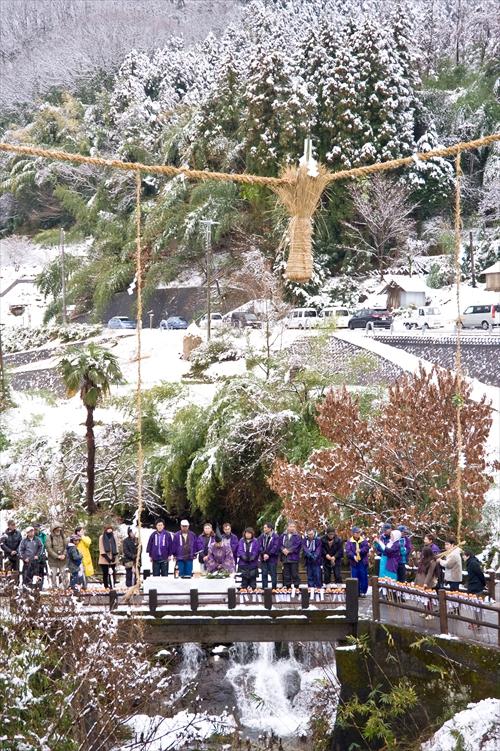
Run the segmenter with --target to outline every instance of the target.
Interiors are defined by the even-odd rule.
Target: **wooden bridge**
[[[231,587],[224,592],[202,592],[194,587],[184,593],[175,592],[161,593],[153,589],[129,605],[121,602],[119,596],[111,596],[110,606],[121,619],[124,627],[132,616],[141,618],[145,640],[157,644],[196,642],[208,644],[239,642],[250,642],[317,641],[333,642],[356,634],[359,617],[358,583],[357,579],[347,579],[344,588],[329,592],[313,593],[305,586],[287,593],[266,589],[259,592],[245,593]]]
[[[365,626],[371,622],[400,626],[425,634],[445,636],[500,650],[500,604],[493,600],[495,585],[494,576],[490,580],[488,590],[481,596],[468,596],[462,592],[424,590],[410,583],[406,584],[371,577],[371,597],[358,598],[358,580],[347,578],[344,584],[310,591],[305,585],[291,591],[264,589],[249,593],[230,586],[226,589],[205,591],[195,586],[196,578],[185,584],[191,589],[161,592],[151,587],[147,593],[134,595],[127,601],[126,590],[97,591],[90,589],[79,596],[82,614],[95,615],[109,609],[119,618],[119,626],[125,635],[133,624],[140,622],[143,638],[151,644],[177,644],[189,642],[205,643],[315,641],[335,642],[357,634],[360,624]],[[51,590],[40,593],[41,600],[52,595]],[[58,596],[67,596],[59,591]]]

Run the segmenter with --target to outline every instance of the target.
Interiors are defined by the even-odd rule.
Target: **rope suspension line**
[[[137,449],[137,518],[138,546],[135,564],[135,580],[133,591],[139,591],[142,548],[142,523],[143,501],[143,472],[144,456],[142,426],[142,341],[141,337],[142,329],[143,302],[142,295],[142,274],[143,270],[142,261],[141,214],[141,194],[142,180],[141,171],[136,171],[135,176],[135,189],[136,204],[135,208],[136,234],[136,268],[137,290],[137,323],[136,327],[137,359],[136,411]]]
[[[456,480],[457,512],[457,541],[460,542],[461,537],[463,514],[462,475],[462,459],[463,445],[462,434],[463,380],[461,350],[461,340],[460,295],[461,273],[460,257],[461,251],[461,178],[462,174],[461,161],[461,154],[457,153],[455,163],[455,169],[456,173],[455,184],[454,229],[454,258],[457,313],[456,332],[455,366],[457,387],[456,396],[456,433],[457,455]]]

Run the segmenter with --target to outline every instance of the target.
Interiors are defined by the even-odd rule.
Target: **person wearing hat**
[[[71,590],[75,593],[78,591],[78,586],[81,581],[83,569],[82,564],[83,558],[77,546],[80,540],[79,536],[75,534],[70,536],[67,546],[67,565],[70,576],[70,580],[69,585]]]
[[[98,562],[102,571],[103,585],[105,589],[110,589],[114,588],[116,581],[116,577],[115,572],[118,559],[118,539],[111,524],[106,524],[103,529],[103,533],[99,538],[99,557]]]
[[[74,534],[78,536],[79,540],[77,544],[77,547],[82,557],[83,573],[83,578],[82,585],[85,590],[87,586],[87,581],[95,572],[91,555],[90,550],[92,542],[90,536],[86,535],[85,530],[83,526],[79,526],[75,528]]]
[[[38,576],[39,568],[39,563],[43,548],[42,544],[39,538],[35,536],[35,530],[32,525],[25,530],[26,535],[21,541],[19,548],[19,557],[23,562],[22,579],[23,577],[23,585],[28,586],[32,586],[34,577]]]
[[[392,529],[392,525],[387,522],[382,525],[379,536],[374,539],[373,546],[376,553],[379,558],[379,571],[378,576],[384,579],[387,575],[387,557],[383,555],[386,546],[390,541],[390,537]]]
[[[1,548],[4,555],[5,565],[5,571],[19,572],[19,549],[22,539],[21,533],[17,530],[15,521],[11,519],[7,523],[7,528],[1,539]]]
[[[362,536],[360,528],[355,526],[351,531],[351,538],[346,542],[345,551],[351,567],[351,577],[358,579],[359,590],[359,594],[364,597],[368,589],[368,555],[370,548],[369,542]]]
[[[205,563],[207,572],[211,574],[216,573],[225,573],[229,575],[234,573],[235,567],[233,553],[230,546],[224,543],[223,537],[220,533],[216,532],[214,541],[208,549],[207,559]]]
[[[175,558],[180,578],[191,578],[193,573],[193,560],[200,551],[200,545],[197,537],[189,528],[189,521],[185,519],[180,521],[180,530],[174,534],[172,542],[172,554]]]
[[[342,560],[344,553],[343,540],[337,535],[334,527],[330,526],[326,530],[326,534],[321,538],[322,554],[323,578],[324,584],[330,584],[333,572],[334,583],[342,583],[341,566]]]
[[[47,538],[46,547],[51,574],[51,578],[52,588],[56,589],[59,585],[65,590],[68,585],[67,565],[66,540],[61,522],[54,522],[51,527],[51,531]]]

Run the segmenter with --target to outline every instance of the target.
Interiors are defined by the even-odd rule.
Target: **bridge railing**
[[[415,585],[403,584],[375,577],[371,578],[373,620],[411,627],[417,630],[446,635],[500,647],[500,605],[481,596],[443,590],[425,590]]]
[[[311,589],[303,585],[297,588],[273,590],[269,588],[250,591],[232,588],[219,592],[204,592],[193,586],[189,591],[181,592],[160,592],[153,588],[148,591],[147,600],[150,613],[156,613],[160,608],[167,609],[175,608],[180,606],[193,612],[197,612],[200,607],[218,607],[225,606],[228,610],[263,608],[268,611],[273,610],[277,611],[294,609],[305,610],[312,608],[319,610],[341,608],[346,610],[352,608],[358,609],[357,601],[358,595],[357,580],[348,579],[345,585],[327,589]]]

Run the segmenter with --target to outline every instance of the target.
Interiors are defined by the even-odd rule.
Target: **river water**
[[[148,740],[145,751],[189,751],[227,747],[222,745],[210,745],[210,737],[215,734],[240,740],[246,750],[248,742],[262,748],[274,748],[273,740],[285,751],[294,751],[311,747],[308,743],[312,719],[318,712],[332,730],[335,722],[338,692],[333,645],[324,643],[259,643],[255,642],[204,649],[198,644],[185,644],[180,649],[175,688],[156,717],[136,716],[130,723],[136,741]],[[126,744],[123,751],[134,746]]]

